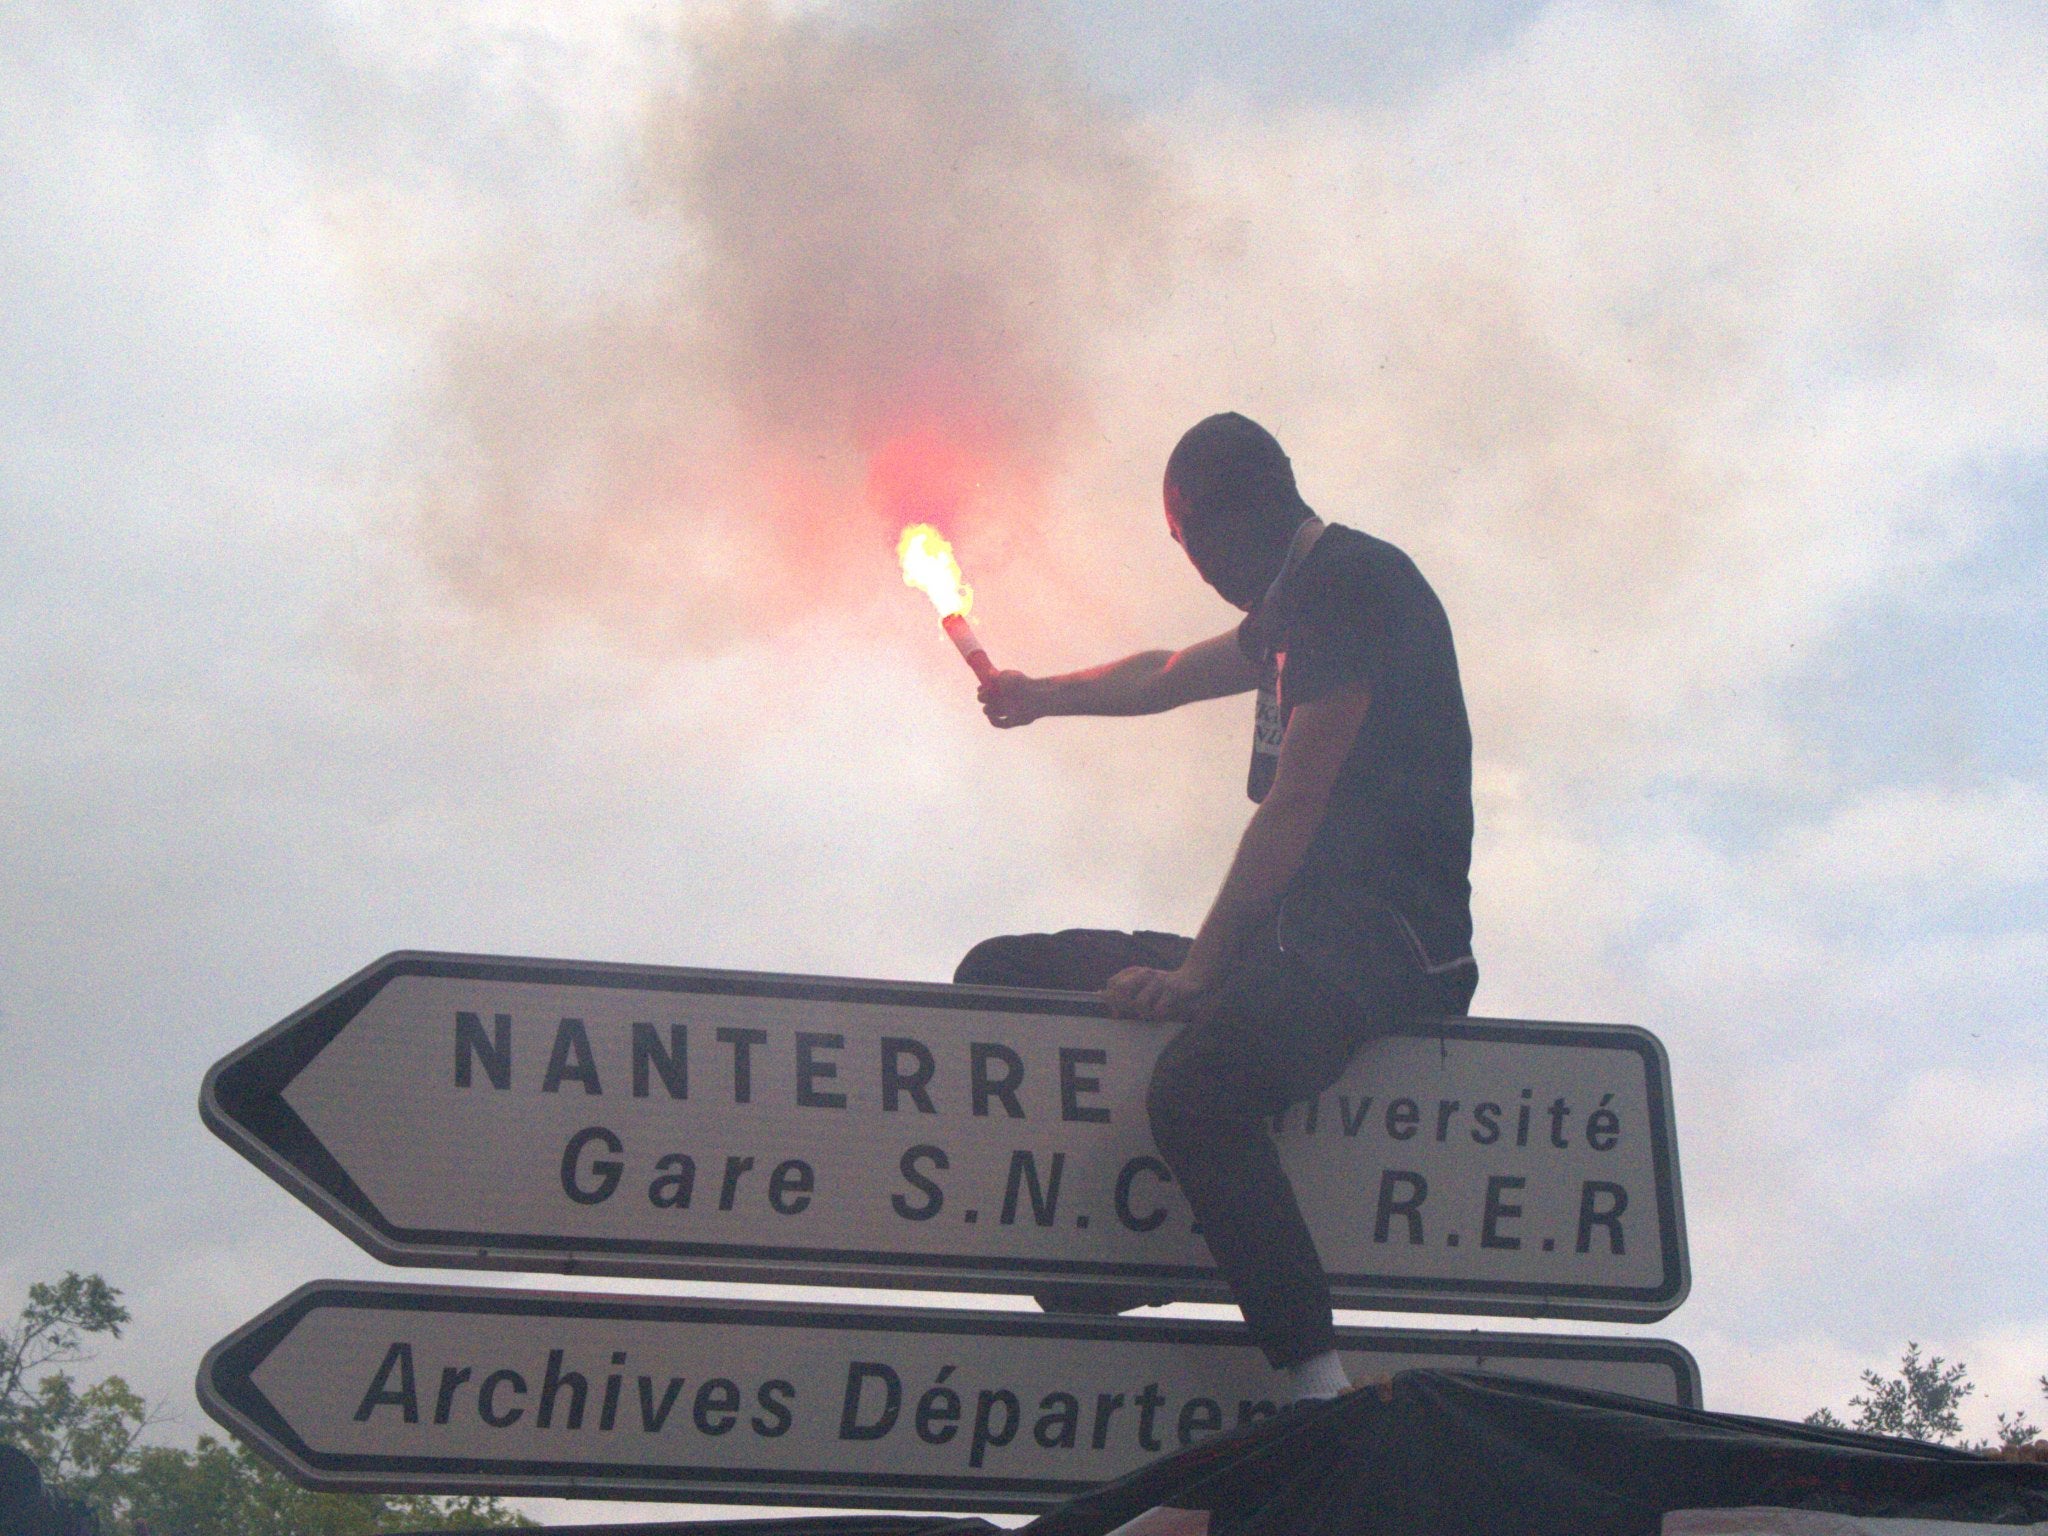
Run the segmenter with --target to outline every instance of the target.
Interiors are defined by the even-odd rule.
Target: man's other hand
[[[989,722],[1000,728],[1009,728],[1028,724],[1045,714],[1043,681],[1014,670],[1003,670],[978,690],[977,697]]]
[[[1184,970],[1165,971],[1144,967],[1131,967],[1113,976],[1102,990],[1102,999],[1114,1014],[1120,1017],[1159,1021],[1177,1021],[1190,1019],[1193,1005],[1206,988]]]

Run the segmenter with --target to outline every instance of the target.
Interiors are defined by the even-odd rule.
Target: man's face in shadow
[[[1203,579],[1227,601],[1242,611],[1250,612],[1258,603],[1278,573],[1283,551],[1268,549],[1256,536],[1257,524],[1253,518],[1230,510],[1192,508],[1170,480],[1165,486],[1164,499],[1169,530]]]

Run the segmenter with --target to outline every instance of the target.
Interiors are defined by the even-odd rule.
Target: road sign
[[[1030,1510],[1056,1503],[1273,1408],[1278,1380],[1237,1323],[1142,1317],[1072,1318],[1026,1313],[875,1309],[318,1281],[303,1288],[214,1348],[201,1367],[198,1392],[210,1415],[311,1487],[972,1510]],[[1648,1339],[1345,1328],[1338,1346],[1358,1383],[1417,1366],[1482,1369],[1698,1406],[1698,1369],[1679,1345]]]
[[[208,1126],[375,1255],[389,1263],[1014,1292],[1064,1280],[1135,1283],[1196,1300],[1228,1296],[1146,1125],[1144,1087],[1170,1028],[1108,1018],[1088,995],[400,952],[383,959],[215,1066],[201,1095]],[[1364,1047],[1334,1089],[1286,1114],[1276,1137],[1341,1306],[1651,1320],[1676,1308],[1689,1284],[1666,1056],[1653,1037],[1633,1027],[1448,1020]]]

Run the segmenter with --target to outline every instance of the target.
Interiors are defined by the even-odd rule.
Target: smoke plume
[[[1131,123],[1092,97],[1069,71],[1038,8],[972,0],[919,0],[854,18],[743,6],[691,27],[653,91],[637,140],[635,182],[657,255],[654,275],[626,291],[566,292],[531,269],[445,325],[440,346],[440,443],[418,526],[436,568],[468,602],[505,619],[595,622],[640,645],[710,651],[844,600],[869,601],[887,580],[897,529],[924,520],[991,552],[1032,539],[1048,483],[1090,414],[1082,361],[1089,341],[1132,310],[1169,215],[1164,175]]]

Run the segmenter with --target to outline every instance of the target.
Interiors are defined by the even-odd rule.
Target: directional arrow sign
[[[829,1504],[901,1508],[1024,1510],[1051,1505],[1251,1417],[1273,1413],[1276,1378],[1238,1324],[1171,1319],[1046,1317],[1041,1314],[851,1308],[321,1282],[305,1287],[213,1349],[200,1370],[199,1394],[209,1413],[308,1485],[320,1488]],[[1482,1369],[1698,1406],[1698,1370],[1682,1347],[1658,1340],[1351,1329],[1339,1331],[1347,1369],[1359,1383],[1415,1366]]]
[[[1146,1126],[1145,1085],[1170,1028],[1110,1019],[1084,995],[401,952],[380,961],[217,1065],[205,1081],[201,1113],[216,1132],[378,1257],[394,1263],[1018,1292],[1056,1281],[1114,1281],[1209,1300],[1227,1295]],[[1689,1286],[1666,1058],[1654,1038],[1637,1028],[1477,1020],[1435,1022],[1364,1048],[1335,1088],[1284,1116],[1277,1139],[1341,1305],[1646,1320],[1675,1309]]]

